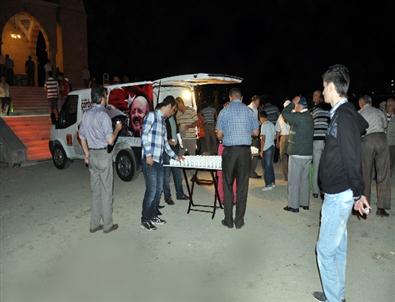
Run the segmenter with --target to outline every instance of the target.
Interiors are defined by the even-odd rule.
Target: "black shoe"
[[[222,225],[228,228],[233,228],[233,223],[232,225],[228,225],[225,220],[225,219],[221,221]]]
[[[243,220],[243,222],[238,224],[235,223],[235,228],[237,229],[241,229],[244,225],[245,224]]]
[[[158,209],[157,211],[157,216],[163,215],[162,214]]]
[[[301,208],[305,210],[309,210],[309,206],[300,206]]]
[[[155,230],[157,229],[155,225],[149,221],[146,221],[141,223],[141,228],[142,228],[149,231]]]
[[[162,225],[167,223],[166,220],[162,219],[158,217],[154,217],[151,221],[152,224],[157,225]]]
[[[165,198],[165,202],[169,205],[174,205],[175,204],[173,200],[170,198],[166,199]]]
[[[299,209],[295,209],[287,206],[283,208],[285,211],[289,211],[294,213],[298,213],[299,211]]]
[[[89,233],[94,233],[98,231],[103,229],[103,225],[100,225],[94,228],[89,230],[91,232]]]
[[[164,205],[158,205],[158,209],[161,209],[165,207]]]
[[[183,194],[183,195],[177,197],[177,200],[189,200],[189,197],[187,195]]]
[[[313,292],[313,294],[312,294],[315,299],[320,302],[324,302],[326,301],[326,297],[324,293],[322,292],[320,292],[316,291],[318,292]],[[342,298],[342,302],[344,302],[347,300],[343,299]]]
[[[382,217],[387,217],[391,215],[387,212],[386,211],[386,210],[382,208],[378,208],[376,212],[376,215]]]
[[[317,194],[313,194],[313,198],[318,198],[319,195]]]
[[[109,230],[103,230],[104,233],[109,233],[118,229],[119,225],[118,227],[118,224],[113,224]]]

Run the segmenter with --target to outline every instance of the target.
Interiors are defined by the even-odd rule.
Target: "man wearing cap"
[[[295,213],[299,212],[299,207],[301,207],[305,210],[309,210],[309,185],[308,181],[309,169],[312,160],[313,148],[313,130],[314,132],[313,121],[311,115],[307,108],[307,101],[305,97],[296,96],[288,106],[283,110],[282,114],[291,126],[288,143],[289,164],[288,179],[288,205],[283,209]]]

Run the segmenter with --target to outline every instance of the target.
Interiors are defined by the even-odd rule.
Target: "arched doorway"
[[[25,66],[25,62],[30,55],[38,68],[37,48],[39,43],[41,50],[43,46],[48,58],[50,55],[50,44],[45,30],[38,21],[37,19],[27,12],[20,12],[9,19],[3,28],[2,37],[2,54],[4,55],[9,54],[14,63],[14,70],[15,78],[14,83],[17,85],[26,85]],[[38,73],[36,69],[35,75],[36,79],[35,83],[37,84],[37,77]]]

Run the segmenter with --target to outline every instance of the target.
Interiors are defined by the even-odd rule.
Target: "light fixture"
[[[182,93],[182,97],[184,100],[185,101],[190,102],[192,97],[192,93],[188,90],[184,90]]]
[[[16,39],[21,39],[21,35],[16,33],[11,33],[11,38]]]
[[[14,29],[11,33],[11,35],[10,33],[11,38],[16,39],[21,39],[22,37],[17,28],[16,23],[16,18],[14,15],[14,20],[13,24],[14,22],[13,26],[14,24]]]

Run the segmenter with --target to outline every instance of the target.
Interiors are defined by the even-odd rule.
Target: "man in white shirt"
[[[290,125],[286,122],[281,114],[277,120],[275,127],[276,133],[276,142],[277,146],[276,146],[279,150],[279,154],[281,165],[281,167],[285,181],[288,181],[288,155],[287,150],[288,144],[288,140],[290,128]],[[284,107],[288,106],[290,102],[290,100],[286,100],[284,103]]]
[[[260,105],[260,96],[256,95],[254,95],[251,100],[251,102],[248,106],[254,113],[258,120],[259,122],[258,109]],[[258,155],[252,155],[251,166],[250,174],[250,178],[260,178],[262,177],[255,172],[258,163],[259,157]],[[253,146],[259,149],[260,145],[260,141],[259,136],[252,138],[252,146]]]

